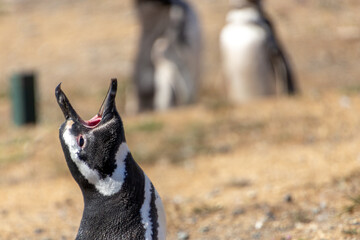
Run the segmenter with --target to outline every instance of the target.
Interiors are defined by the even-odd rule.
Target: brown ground
[[[257,101],[247,105],[234,107],[221,100],[221,73],[217,48],[218,34],[224,22],[227,7],[226,0],[200,0],[193,1],[200,14],[206,38],[204,65],[204,89],[199,105],[158,114],[123,115],[128,144],[137,160],[152,180],[162,197],[166,208],[169,239],[218,239],[360,239],[360,97],[359,93],[360,63],[360,2],[356,0],[279,0],[267,1],[266,7],[277,25],[280,36],[293,60],[302,92],[300,96],[291,99],[282,97]],[[82,213],[82,198],[79,189],[68,172],[57,136],[58,126],[64,120],[52,94],[59,81],[81,115],[88,119],[97,111],[111,77],[117,77],[122,83],[117,105],[124,111],[125,105],[131,105],[129,81],[136,44],[137,25],[130,1],[76,1],[26,0],[20,1],[0,0],[0,85],[0,239],[74,239]],[[11,109],[8,91],[8,78],[15,71],[26,69],[38,71],[39,109],[40,124],[35,127],[15,128],[11,122]]]

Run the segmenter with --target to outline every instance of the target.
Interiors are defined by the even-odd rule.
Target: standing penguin
[[[263,10],[261,0],[230,0],[231,9],[227,16],[227,23],[220,35],[220,47],[223,59],[223,65],[226,79],[229,98],[233,101],[240,103],[264,96],[275,95],[280,85],[282,89],[290,95],[296,94],[297,90],[295,82],[290,65],[278,41],[271,23],[266,16]]]
[[[201,33],[200,28],[196,14],[190,5],[185,0],[136,0],[136,7],[141,27],[141,33],[138,51],[135,64],[134,73],[134,81],[138,97],[140,111],[151,110],[163,110],[174,106],[192,103],[196,100],[199,86],[201,55]]]
[[[126,240],[139,239],[165,239],[166,229],[165,215],[161,200],[153,184],[134,160],[126,143],[123,124],[115,105],[115,99],[117,87],[117,79],[112,79],[107,95],[98,113],[92,119],[85,121],[77,114],[59,85],[56,89],[55,94],[59,105],[66,119],[59,129],[59,136],[67,164],[73,177],[80,187],[84,200],[84,211],[76,239],[95,239],[99,240],[112,239],[122,239]]]

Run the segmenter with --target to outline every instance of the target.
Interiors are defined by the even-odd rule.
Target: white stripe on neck
[[[157,210],[157,212],[158,220],[157,218],[158,224],[158,239],[161,240],[165,240],[166,238],[166,222],[165,211],[160,197],[158,193],[154,187],[155,192],[155,196],[156,198],[155,202]]]
[[[125,160],[130,151],[125,141],[121,143],[118,150],[116,154],[116,168],[111,176],[107,176],[105,179],[101,179],[99,173],[95,170],[90,168],[84,161],[80,160],[78,154],[81,149],[78,145],[74,136],[70,132],[69,128],[67,128],[64,133],[63,136],[65,143],[68,147],[72,161],[76,164],[78,168],[81,173],[89,182],[89,183],[93,184],[100,193],[105,196],[110,196],[120,191],[126,176],[126,171]]]
[[[152,232],[154,222],[152,222],[151,215],[151,210],[152,193],[151,191],[152,187],[151,182],[148,177],[144,174],[145,178],[144,197],[144,201],[141,210],[142,223],[144,227],[145,231],[145,240],[150,240],[152,239],[153,231]],[[165,240],[166,238],[166,220],[164,208],[160,197],[158,193],[155,188],[153,188],[155,192],[155,205],[157,213],[157,217],[156,221],[158,225],[157,230],[157,239],[161,240]]]
[[[152,238],[152,224],[150,216],[151,205],[150,207],[151,201],[151,183],[148,177],[144,174],[145,181],[144,184],[144,201],[140,211],[142,219],[142,223],[145,230],[145,240],[151,240]]]

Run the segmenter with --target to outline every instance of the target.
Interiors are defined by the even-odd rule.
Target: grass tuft
[[[352,203],[344,207],[344,209],[343,213],[353,214],[355,211],[360,210],[360,195],[359,195],[355,197],[348,196],[350,197],[348,197],[351,202]]]
[[[360,234],[360,231],[357,229],[348,229],[346,230],[342,230],[342,232],[344,235],[348,235],[353,236]]]
[[[223,210],[223,207],[219,205],[209,205],[203,204],[205,205],[198,206],[193,208],[192,210],[193,214],[198,215],[207,215],[215,213],[220,211]]]
[[[129,129],[129,131],[144,132],[148,132],[146,133],[152,132],[156,132],[162,130],[164,126],[164,123],[152,120],[148,120],[150,121],[143,122]]]

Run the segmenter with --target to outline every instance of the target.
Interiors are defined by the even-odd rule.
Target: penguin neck
[[[246,23],[255,23],[261,21],[262,17],[262,13],[263,12],[259,11],[259,8],[252,6],[248,6],[250,7],[241,8],[237,8],[230,11],[227,16],[227,22],[232,23],[237,23],[241,24]]]
[[[143,232],[143,229],[139,229],[139,225],[134,223],[142,222],[140,213],[144,200],[144,189],[145,175],[134,159],[129,151],[124,161],[125,171],[125,177],[120,189],[115,193],[111,195],[105,195],[99,191],[96,187],[88,188],[82,188],[84,200],[84,209],[77,239],[103,239],[98,237],[110,234],[117,234],[110,237],[122,236],[129,232]],[[97,233],[95,229],[100,230]]]
[[[118,151],[116,155],[116,167],[110,176],[104,177],[106,178],[97,179],[92,182],[87,179],[90,185],[80,186],[84,197],[85,208],[87,204],[91,205],[94,201],[98,204],[97,200],[101,199],[101,201],[110,201],[115,200],[117,203],[117,199],[126,197],[135,196],[138,194],[137,189],[143,190],[143,186],[140,185],[144,180],[144,174],[142,170],[133,158],[131,153],[128,149],[125,142],[120,145],[120,146]]]

